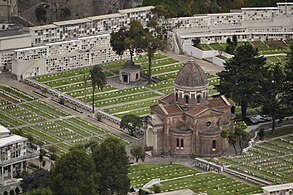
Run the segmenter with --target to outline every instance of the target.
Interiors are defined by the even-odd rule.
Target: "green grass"
[[[131,185],[137,188],[141,188],[143,185],[150,181],[150,180],[159,178],[162,180],[174,178],[181,176],[184,176],[199,173],[196,170],[185,167],[181,165],[173,164],[172,165],[166,164],[143,164],[145,165],[131,166],[129,168],[129,177],[131,180]]]
[[[126,111],[134,110],[135,109],[149,107],[153,105],[158,104],[158,100],[152,100],[148,101],[137,103],[132,104],[123,106],[116,107],[108,109],[103,110],[105,111],[112,114],[121,112]]]
[[[156,97],[160,96],[161,95],[155,92],[146,92],[144,93],[137,94],[135,95],[131,95],[117,98],[110,100],[106,100],[97,102],[94,104],[98,107],[102,107],[111,105],[124,103],[129,102],[138,101],[136,100],[141,100],[149,98]]]
[[[252,187],[240,182],[219,174],[213,173],[206,173],[204,174],[200,174],[185,178],[173,180],[172,181],[162,182],[160,188],[163,192],[179,190],[184,189],[190,189],[196,193],[200,193],[215,194],[215,195],[222,194],[247,194],[258,193],[262,192],[262,191],[261,187]]]
[[[224,56],[220,55],[216,57],[220,57],[218,58],[222,59],[226,61],[230,59]]]
[[[293,170],[292,165],[292,160],[287,159],[293,154],[293,139],[292,128],[287,128],[273,134],[269,133],[265,134],[266,138],[274,138],[278,136],[287,135],[291,133],[291,135],[283,138],[279,138],[272,140],[268,142],[264,142],[257,144],[247,152],[242,155],[235,156],[231,157],[221,157],[216,160],[214,159],[209,159],[216,163],[226,165],[224,166],[230,165],[230,168],[240,172],[254,176],[275,183],[283,182],[284,183],[293,181],[293,173],[288,171]]]
[[[211,43],[210,46],[216,50],[223,51],[225,51],[225,46],[221,45],[223,44],[217,43]]]
[[[258,192],[262,192],[260,187],[252,187],[222,175],[210,172],[208,173],[200,173],[193,169],[185,167],[181,165],[173,164],[172,165],[166,164],[143,164],[145,165],[131,166],[129,168],[129,177],[131,181],[131,185],[138,189],[148,182],[153,179],[161,179],[160,188],[162,192],[172,191],[184,189],[190,189],[196,193],[201,193],[205,192],[208,194],[232,194],[236,193],[243,194],[249,194]],[[183,176],[186,178],[177,178]]]
[[[199,47],[199,49],[201,49],[205,51],[212,50],[207,44],[200,44]]]

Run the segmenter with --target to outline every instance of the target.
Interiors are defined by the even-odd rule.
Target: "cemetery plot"
[[[159,78],[161,82],[139,87],[134,87],[127,89],[117,89],[111,86],[106,86],[103,91],[97,90],[95,92],[95,105],[101,109],[118,117],[121,117],[125,114],[133,113],[142,116],[149,114],[150,106],[157,104],[157,99],[166,94],[170,93],[173,89],[173,83],[178,71],[179,71],[182,66],[178,61],[160,54],[156,54],[152,64],[152,73],[153,77]],[[35,80],[54,88],[71,96],[85,102],[87,104],[92,104],[92,91],[91,82],[89,79],[89,73],[90,67],[78,69],[65,72],[36,77]],[[110,71],[113,73],[118,74],[119,70],[117,69],[126,61],[121,61],[117,62],[113,62],[101,65],[104,70]],[[140,64],[144,73],[148,75],[148,59],[145,55],[141,57],[135,58],[135,62]],[[211,86],[218,84],[218,79],[215,75],[207,74]],[[86,76],[87,82],[83,81]]]
[[[187,168],[181,165],[174,164],[168,165],[170,164],[144,164],[146,165],[130,166],[129,169],[129,174],[128,174],[131,181],[131,185],[136,188],[140,188],[147,183],[153,179],[155,179],[159,178],[162,180],[170,179],[178,177],[190,175],[198,173],[199,172],[195,170],[190,168]]]
[[[222,157],[216,160],[214,159],[208,159],[222,165],[229,166],[229,168],[236,170],[243,173],[247,174],[275,183],[292,182],[293,180],[293,134],[287,136],[281,137],[267,141],[256,144],[253,148],[249,149],[247,153],[240,155],[232,157]]]
[[[0,85],[0,91],[6,95],[1,96],[1,102],[8,102],[4,105],[0,106],[0,124],[12,130],[26,134],[26,135],[31,134],[34,138],[33,142],[38,143],[43,142],[46,149],[51,145],[56,146],[58,150],[57,153],[61,154],[67,151],[71,147],[78,143],[86,143],[92,140],[103,140],[108,137],[113,136],[107,131],[99,127],[80,118],[77,118],[66,112],[56,107],[46,103],[14,88]],[[130,142],[123,141],[126,145]]]
[[[158,165],[152,164],[154,165],[144,165],[132,166],[128,169],[130,169],[129,177],[131,181],[131,185],[136,188],[140,188],[151,180],[160,178],[161,181],[160,186],[161,191],[164,192],[179,190],[184,189],[190,189],[196,193],[219,194],[232,194],[236,193],[241,194],[247,194],[258,193],[262,191],[260,187],[252,187],[222,175],[210,172],[206,173],[200,173],[193,169],[188,168],[181,165],[166,165],[162,164]]]
[[[190,189],[196,193],[200,193],[213,194],[217,195],[220,194],[240,194],[244,195],[245,194],[249,195],[251,194],[262,193],[262,189],[259,187],[252,187],[222,175],[209,172],[211,173],[195,174],[192,176],[187,177],[164,182],[162,182],[160,187],[161,191],[165,192],[184,189]]]

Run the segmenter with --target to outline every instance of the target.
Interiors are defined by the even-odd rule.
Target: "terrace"
[[[153,61],[152,68],[152,73],[153,77],[158,78],[161,82],[145,86],[129,87],[125,89],[118,89],[112,86],[108,85],[102,91],[98,90],[95,91],[95,106],[104,111],[119,117],[123,117],[124,114],[132,113],[141,116],[149,115],[149,107],[158,103],[157,99],[173,90],[173,83],[178,71],[179,71],[183,64],[171,58],[169,58],[161,54],[156,54]],[[89,79],[89,73],[90,67],[83,68],[55,74],[39,76],[33,79],[39,82],[62,92],[63,92],[88,104],[92,104],[92,91],[91,82]],[[113,62],[101,65],[106,72],[110,72],[113,74],[107,78],[118,75],[120,65],[126,62],[123,60],[117,62]],[[146,74],[148,73],[148,59],[145,55],[134,59],[135,62],[140,64],[142,68],[142,72]],[[218,79],[215,75],[207,74],[210,84],[210,89],[213,94],[218,92],[212,87],[218,83]]]
[[[211,172],[200,173],[193,169],[185,167],[181,165],[173,164],[162,164],[158,165],[152,164],[143,164],[145,165],[131,166],[130,168],[129,177],[131,181],[131,185],[136,188],[141,188],[147,183],[153,179],[161,179],[160,188],[162,192],[174,191],[181,189],[190,189],[196,193],[219,194],[226,194],[233,193],[246,194],[257,193],[261,192],[261,187],[252,187],[222,175]]]
[[[292,176],[293,170],[293,134],[291,134],[265,141],[257,143],[254,147],[248,150],[248,152],[242,155],[226,157],[222,157],[217,159],[207,159],[221,165],[228,166],[230,168],[243,173],[249,174],[255,177],[275,183],[293,182]]]
[[[41,141],[46,149],[50,145],[55,145],[58,149],[57,154],[61,154],[67,152],[73,145],[81,143],[86,143],[92,140],[95,140],[100,142],[110,136],[114,136],[104,129],[101,128],[78,117],[76,117],[56,107],[49,104],[45,101],[37,99],[27,94],[12,87],[0,85],[1,98],[2,102],[8,102],[0,106],[0,124],[12,130],[16,129],[23,132],[25,134],[32,134],[35,142]],[[130,143],[124,140],[125,145]]]

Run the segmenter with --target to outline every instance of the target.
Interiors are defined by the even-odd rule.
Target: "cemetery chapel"
[[[208,82],[207,77],[202,68],[193,60],[189,60],[181,69],[178,73],[174,83],[174,91],[160,99],[158,104],[151,107],[151,113],[146,122],[145,131],[145,149],[151,151],[153,156],[164,155],[170,155],[180,157],[209,156],[217,156],[222,154],[223,150],[229,146],[227,139],[221,138],[221,129],[226,128],[232,130],[233,126],[232,119],[231,106],[228,101],[224,96],[220,96],[208,99]]]

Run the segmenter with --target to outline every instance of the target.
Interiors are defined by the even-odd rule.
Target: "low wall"
[[[225,168],[224,171],[226,173],[234,176],[245,180],[258,185],[270,185],[273,183],[257,178],[250,175],[247,175],[243,173],[227,168]]]
[[[48,90],[48,93],[56,97],[58,97],[61,95],[63,96],[65,101],[90,112],[92,112],[92,107],[77,99],[73,98],[70,96],[64,93],[58,91],[54,89],[36,81],[28,78],[29,79],[21,80],[24,82],[32,86],[40,89],[44,89],[44,88]],[[95,108],[95,113],[99,113],[101,117],[115,123],[119,125],[121,120],[120,118],[113,116],[105,112],[100,110],[97,108]]]
[[[222,173],[223,172],[233,176],[236,177],[243,179],[254,184],[261,185],[270,185],[271,183],[267,181],[254,177],[253,176],[242,173],[235,170],[230,169],[224,166],[219,165],[200,158],[195,158],[195,166],[206,171],[213,171],[218,173]]]
[[[226,61],[218,57],[213,57],[212,59],[212,63],[222,67],[224,67],[224,64]]]
[[[219,173],[223,172],[224,168],[223,167],[212,162],[210,162],[200,158],[195,158],[195,166],[199,168],[203,169],[207,171],[214,171],[218,173]]]
[[[188,55],[201,59],[207,58],[211,58],[216,56],[219,55],[219,51],[215,50],[204,51],[198,48],[192,46],[192,45],[185,43],[183,43],[183,53],[187,55]]]

